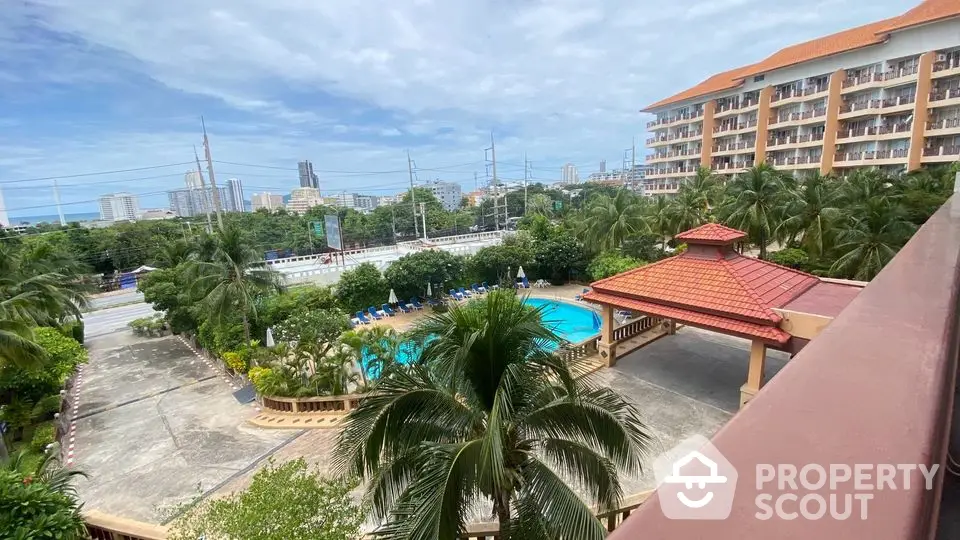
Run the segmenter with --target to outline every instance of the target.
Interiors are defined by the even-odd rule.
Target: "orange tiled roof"
[[[674,307],[591,291],[584,295],[584,299],[592,302],[611,305],[624,309],[634,310],[655,316],[667,318],[704,328],[720,331],[729,335],[733,335],[750,339],[757,338],[768,343],[785,344],[791,337],[788,333],[775,326],[764,325],[732,319],[717,315],[706,314],[690,310]]]
[[[960,16],[960,0],[925,0],[922,4],[899,16],[847,30],[782,49],[758,63],[731,70],[714,76],[691,88],[647,106],[643,111],[647,111],[686,100],[741,86],[747,77],[832,55],[884,42],[890,32],[896,31],[953,17]]]
[[[675,236],[676,239],[706,243],[729,243],[747,236],[745,232],[716,223],[708,223],[683,232]]]

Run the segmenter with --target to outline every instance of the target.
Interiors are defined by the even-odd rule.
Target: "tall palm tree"
[[[652,440],[634,407],[609,388],[591,384],[545,346],[559,339],[541,320],[541,311],[527,306],[511,291],[495,291],[483,299],[428,317],[412,334],[426,344],[420,361],[380,382],[348,416],[339,440],[336,464],[343,473],[365,477],[373,518],[386,522],[379,532],[385,537],[418,540],[456,538],[464,529],[469,510],[488,503],[500,523],[498,538],[555,538],[604,539],[605,529],[565,479],[576,481],[602,509],[614,507],[622,495],[618,472],[637,473]]]
[[[722,194],[722,181],[709,167],[699,167],[695,175],[682,183],[679,189],[680,192],[688,191],[692,193],[691,197],[700,200],[702,204],[702,213],[704,215],[719,202],[719,199]]]
[[[631,192],[624,188],[619,190],[614,197],[604,194],[599,194],[592,198],[587,205],[584,219],[581,226],[581,235],[586,245],[596,247],[598,251],[618,249],[624,240],[632,236],[650,232],[644,213],[644,205],[642,200]]]
[[[764,163],[760,163],[733,179],[727,186],[727,197],[720,212],[724,222],[728,225],[746,232],[751,242],[759,247],[760,258],[766,258],[767,247],[774,235],[777,224],[777,215],[782,201],[784,184],[782,177],[774,168]]]
[[[830,270],[833,275],[867,281],[876,276],[906,242],[917,227],[906,220],[905,211],[901,205],[884,197],[877,196],[869,199],[862,203],[858,212],[851,214],[846,222],[842,224],[837,234],[837,243],[836,250],[839,255]]]
[[[647,214],[648,224],[652,231],[660,237],[661,241],[661,251],[665,253],[667,237],[675,233],[673,209],[668,198],[663,195],[658,195],[653,198],[653,202],[647,208]]]
[[[694,190],[681,187],[676,196],[670,201],[669,212],[672,218],[673,232],[674,234],[694,228],[707,222],[707,210],[708,206],[704,194]]]
[[[216,235],[216,242],[209,259],[193,261],[190,276],[193,280],[193,290],[198,291],[214,319],[219,321],[232,314],[239,312],[242,318],[246,343],[250,342],[250,319],[257,317],[255,297],[268,291],[281,289],[280,278],[278,273],[264,264],[258,252],[247,242],[241,229],[236,225],[228,224]]]
[[[831,177],[814,174],[801,182],[796,189],[784,191],[783,212],[784,218],[777,226],[774,232],[777,239],[782,244],[797,240],[811,259],[820,259],[830,249],[834,230],[841,217],[842,213],[838,203],[839,195],[835,185],[837,181]]]
[[[193,247],[184,240],[178,239],[164,244],[156,256],[157,261],[163,268],[172,268],[182,263],[187,262],[194,251]]]

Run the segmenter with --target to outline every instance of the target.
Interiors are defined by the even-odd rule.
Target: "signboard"
[[[554,210],[558,211],[562,209],[562,204],[563,204],[561,200],[558,200],[554,201]]]
[[[314,222],[310,222],[310,226],[312,230],[315,237],[319,238],[324,236],[324,226],[323,222],[316,221]]]
[[[343,249],[339,219],[338,215],[324,215],[324,222],[327,235],[327,245],[331,248],[339,250]]]

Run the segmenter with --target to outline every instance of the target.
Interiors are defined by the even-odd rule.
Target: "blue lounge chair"
[[[484,281],[481,285],[485,290],[494,290],[499,288],[499,286],[495,284],[496,285],[491,286],[487,284],[488,283]]]
[[[398,302],[398,309],[403,313],[408,314],[412,312],[412,311],[411,307],[407,305],[402,302]]]
[[[530,285],[527,277],[524,277],[522,278],[521,287],[525,289],[529,289],[530,287]]]
[[[423,305],[418,301],[420,300],[416,297],[412,297],[410,301],[410,303],[412,306],[414,310],[423,310]]]
[[[449,295],[457,300],[461,300],[461,301],[465,299],[463,295],[455,290],[454,289],[450,289],[449,291]]]
[[[372,316],[374,320],[380,320],[384,318],[384,316],[379,313],[373,306],[369,306],[371,307],[368,307],[368,313]]]
[[[464,287],[459,287],[459,291],[462,296],[466,298],[472,297],[472,293],[468,291],[466,291]]]
[[[396,315],[396,312],[387,304],[382,304],[381,309],[382,307],[382,312],[386,315],[391,317]]]
[[[475,282],[471,287],[472,291],[477,294],[482,294],[486,291],[480,289],[480,288]]]
[[[356,317],[362,325],[363,324],[370,324],[370,320],[366,318],[363,312],[362,311],[358,311],[357,313],[356,311]]]
[[[433,298],[429,298],[428,300],[427,298],[427,304],[433,306],[439,305],[440,303],[439,301]]]

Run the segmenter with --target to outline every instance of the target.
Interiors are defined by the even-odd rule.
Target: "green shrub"
[[[336,295],[342,307],[349,313],[353,313],[359,310],[365,310],[370,306],[379,306],[387,300],[389,292],[389,288],[379,269],[371,263],[362,263],[354,269],[343,272],[336,286]]]
[[[797,269],[804,269],[808,263],[809,257],[805,250],[794,248],[788,248],[772,252],[767,255],[767,260],[779,265]]]
[[[67,494],[59,492],[51,486],[31,476],[8,470],[0,470],[0,530],[4,534],[3,538],[22,539],[39,539],[78,540],[88,537],[77,502]]]
[[[222,358],[227,367],[236,373],[245,373],[247,370],[247,362],[239,352],[229,352],[223,353]]]
[[[30,445],[32,450],[37,453],[43,453],[47,445],[55,442],[55,434],[56,430],[55,425],[51,422],[46,422],[37,426],[34,430]]]
[[[615,252],[604,252],[593,259],[587,267],[587,272],[593,280],[600,280],[647,264],[647,263],[631,257],[627,257]]]
[[[259,394],[264,395],[265,384],[273,374],[273,370],[270,368],[257,366],[250,369],[247,375],[249,379]]]
[[[83,344],[84,340],[84,325],[82,321],[74,321],[64,324],[60,329],[61,333],[67,337],[70,337],[74,339],[79,343]]]

